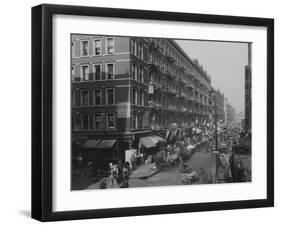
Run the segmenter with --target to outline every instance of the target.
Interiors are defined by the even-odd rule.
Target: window
[[[71,74],[72,78],[71,76],[73,82],[75,79],[75,68],[76,67],[72,66],[71,70]]]
[[[140,91],[140,105],[143,106],[144,106],[144,92],[142,91]]]
[[[115,128],[115,114],[113,113],[108,113],[107,116],[107,120],[106,118],[107,122],[107,128],[111,129],[114,128]]]
[[[137,41],[135,41],[134,44],[134,55],[137,56],[137,47],[138,49]]]
[[[94,55],[101,55],[101,39],[96,39],[95,41],[94,39],[93,46],[94,44],[93,50],[94,48]]]
[[[74,114],[72,114],[72,118],[71,127],[73,131],[75,127],[75,125],[74,127],[75,123],[75,118]]]
[[[141,58],[141,51],[142,47],[139,43],[138,48],[138,57]]]
[[[94,128],[97,130],[101,130],[102,128],[102,117],[101,113],[96,113],[94,116]]]
[[[72,53],[72,57],[75,57],[75,43],[76,42],[72,41],[71,48]]]
[[[134,54],[135,50],[135,40],[133,39],[131,43],[131,53]]]
[[[72,106],[75,106],[76,105],[75,96],[75,89],[72,89]]]
[[[141,74],[141,80],[140,80],[143,84],[144,82],[144,69],[142,67]]]
[[[141,81],[141,68],[140,67],[138,68],[137,79],[139,81]]]
[[[131,104],[136,105],[137,105],[137,98],[138,100],[137,94],[137,90],[135,89],[133,89],[133,98],[132,99],[133,103]]]
[[[80,77],[82,81],[88,81],[89,79],[89,65],[81,65],[81,73]]]
[[[137,116],[136,112],[133,112],[132,117],[132,127],[133,129],[137,129]]]
[[[132,79],[135,79],[135,69],[136,69],[134,64],[132,64],[131,67],[131,75]]]
[[[144,70],[141,66],[141,68],[139,68],[138,77],[138,81],[143,83],[144,81]]]
[[[94,79],[95,80],[101,80],[101,65],[99,64],[95,65],[93,65]]]
[[[142,115],[139,115],[137,118],[138,122],[137,126],[139,127],[137,128],[142,128],[143,126],[143,119]]]
[[[85,130],[89,130],[89,115],[87,114],[83,114],[82,117],[82,129]]]
[[[102,105],[102,92],[99,88],[99,90],[94,90],[94,105]]]
[[[154,82],[154,77],[152,73],[150,71],[149,73],[149,82]]]
[[[114,52],[114,43],[113,38],[107,38],[107,54],[113,54]]]
[[[114,95],[114,90],[115,89],[111,88],[106,90],[107,92],[106,91],[107,101],[107,105],[113,105],[114,103],[114,98],[115,100]]]
[[[138,70],[136,65],[134,64],[132,64],[132,78],[135,80],[137,80],[138,74]]]
[[[80,51],[80,55],[83,56],[88,56],[89,54],[89,41],[87,40],[82,40],[81,42]]]
[[[113,64],[107,64],[107,79],[111,80],[114,79],[114,73]]]
[[[137,80],[138,73],[138,69],[137,65],[135,65],[134,74],[134,79]]]
[[[80,121],[80,117],[78,113],[73,113],[72,115],[73,125],[73,129],[76,130],[80,130],[81,126]]]
[[[141,90],[140,92],[140,98],[139,105],[143,106],[142,105],[143,99],[142,100],[143,96],[143,92]]]
[[[89,104],[89,94],[87,90],[82,90],[81,93],[81,106],[88,106]]]

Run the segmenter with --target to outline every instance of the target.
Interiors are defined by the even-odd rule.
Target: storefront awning
[[[157,142],[156,142],[151,138],[153,137],[144,137],[140,138],[140,143],[146,148],[151,148],[156,147]]]
[[[187,149],[190,150],[195,148],[195,146],[193,145],[188,145]]]
[[[101,140],[97,140],[91,139],[93,140],[87,140],[82,146],[82,148],[96,148],[96,147],[100,141]]]
[[[151,138],[156,145],[158,142],[164,142],[165,140],[159,136],[152,136]]]
[[[97,148],[101,149],[105,149],[112,148],[115,143],[116,143],[116,139],[111,139],[113,140],[103,140],[98,144]]]

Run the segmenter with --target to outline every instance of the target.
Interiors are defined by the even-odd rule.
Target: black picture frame
[[[134,10],[130,9],[105,8],[76,6],[56,5],[43,4],[32,8],[32,218],[43,221],[71,220],[75,219],[98,218],[130,216],[140,215],[161,214],[202,211],[221,210],[250,208],[265,207],[270,207],[274,206],[274,19],[230,16],[197,14],[153,11]],[[88,210],[79,210],[56,212],[52,210],[52,202],[53,197],[52,192],[52,118],[53,105],[52,84],[53,80],[52,75],[52,19],[55,14],[105,17],[118,18],[139,19],[204,23],[234,25],[260,26],[267,28],[267,173],[267,198],[254,200],[217,202],[186,204],[176,204],[153,206]]]

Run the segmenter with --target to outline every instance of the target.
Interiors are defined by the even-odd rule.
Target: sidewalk
[[[138,168],[133,171],[129,177],[131,179],[135,178],[138,179],[142,179],[150,177],[154,175],[160,171],[161,170],[156,168],[154,163],[145,163],[141,165]]]
[[[141,165],[138,168],[131,172],[129,179],[143,179],[148,178],[161,171],[158,169],[154,169],[155,164],[153,163],[145,163]],[[108,177],[101,179],[98,181],[94,183],[93,183],[85,189],[99,189],[100,185],[100,184],[104,179],[106,183],[106,187],[109,188],[109,177]],[[111,187],[114,188],[119,188],[119,186],[117,184],[115,187]]]

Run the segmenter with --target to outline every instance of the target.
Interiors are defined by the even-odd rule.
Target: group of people
[[[117,164],[113,164],[111,161],[109,164],[109,183],[108,187],[111,188],[117,188],[115,187],[124,188],[128,188],[129,186],[129,174],[131,169],[129,161],[124,164],[123,165],[120,159]],[[107,187],[107,179],[103,179],[101,183],[100,184],[100,189],[106,189]]]
[[[188,143],[193,145],[198,143],[205,139],[210,137],[213,136],[214,132],[214,128],[208,125],[200,124],[194,124],[193,126],[189,127],[182,128],[178,128],[176,125],[172,126],[170,126],[170,128],[160,131],[159,134],[162,137],[166,140],[167,144],[174,144],[178,141],[187,141]],[[221,131],[222,127],[220,127]]]

